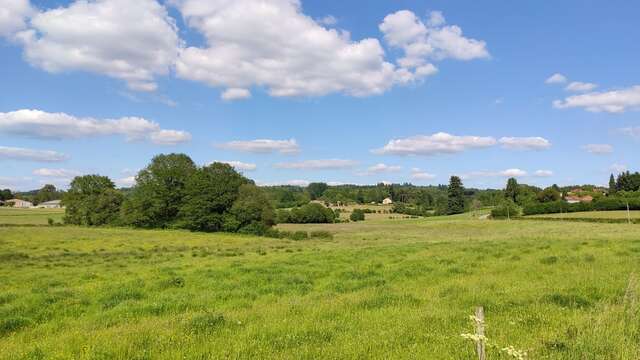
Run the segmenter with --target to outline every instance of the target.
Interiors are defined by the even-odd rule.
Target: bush
[[[350,216],[350,220],[355,222],[360,221],[364,221],[365,219],[365,212],[361,209],[354,209]]]
[[[510,201],[503,202],[491,211],[491,217],[495,219],[502,219],[516,217],[520,216],[520,208],[516,204]]]
[[[290,238],[293,240],[298,241],[308,239],[308,233],[304,231],[297,231],[293,233]]]
[[[277,214],[277,219],[279,223],[294,223],[298,224],[317,223],[335,223],[336,215],[334,211],[320,204],[315,203],[311,203],[301,207],[295,208],[290,211],[283,210],[279,210]]]

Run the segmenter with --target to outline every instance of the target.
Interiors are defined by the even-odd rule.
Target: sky
[[[467,187],[502,188],[509,176],[533,185],[607,184],[610,173],[639,169],[640,127],[640,27],[636,26],[640,3],[628,1],[453,1],[215,0],[0,0],[0,187],[26,191],[50,183],[64,189],[75,175],[106,174],[120,186],[132,186],[136,172],[145,167],[154,155],[173,152],[186,153],[200,166],[215,161],[228,162],[259,184],[306,184],[314,180],[338,184],[412,183],[422,185],[447,183],[450,175],[459,175]]]

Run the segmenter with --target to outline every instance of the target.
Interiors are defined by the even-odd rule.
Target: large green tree
[[[251,182],[249,180],[237,172],[230,165],[222,163],[214,163],[195,171],[186,183],[184,194],[184,202],[179,211],[180,226],[195,231],[236,231],[240,226],[233,217],[226,216],[238,197],[240,187]]]
[[[64,195],[64,201],[66,208],[64,222],[70,224],[96,226],[117,223],[121,204],[123,200],[123,196],[115,187],[114,183],[107,176],[91,175],[86,175],[74,178],[70,185],[68,192]]]
[[[181,208],[185,200],[187,182],[193,177],[197,170],[196,164],[185,154],[163,154],[155,156],[147,167],[139,172],[136,178],[136,184],[127,198],[123,206],[123,219],[126,224],[140,227],[153,228],[164,228],[174,226]]]
[[[465,207],[464,188],[462,182],[460,178],[456,176],[451,176],[450,181],[447,192],[447,215],[458,214],[463,213]]]
[[[519,185],[516,179],[514,178],[509,178],[505,189],[505,196],[506,198],[511,200],[516,203],[519,192]]]
[[[615,194],[617,190],[616,187],[616,182],[615,178],[613,174],[610,175],[609,184],[609,194],[611,195]]]
[[[258,187],[252,184],[243,184],[238,190],[238,195],[230,211],[237,221],[239,231],[243,232],[256,233],[261,234],[268,228],[275,224],[275,212],[264,191]]]
[[[315,183],[310,183],[307,188],[307,190],[311,199],[311,200],[315,200],[321,197],[328,188],[328,184],[321,182],[313,182]]]

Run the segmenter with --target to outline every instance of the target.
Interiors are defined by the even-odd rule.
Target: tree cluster
[[[261,234],[275,223],[275,214],[272,206],[265,193],[250,180],[238,173],[229,164],[215,163],[201,167],[196,166],[188,156],[183,154],[170,154],[155,156],[149,165],[136,175],[136,185],[124,194],[115,188],[113,182],[106,177],[95,175],[80,176],[74,179],[64,201],[67,207],[65,223],[84,225],[120,225],[144,228],[180,228],[196,231],[214,232],[219,231],[257,233]]]
[[[289,210],[277,210],[277,223],[294,223],[298,224],[317,223],[334,223],[339,214],[337,214],[332,210],[318,203],[311,203]]]

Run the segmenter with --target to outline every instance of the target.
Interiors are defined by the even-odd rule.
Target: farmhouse
[[[37,207],[40,208],[50,208],[48,209],[57,208],[61,208],[61,200],[55,200],[51,201],[45,202],[39,204]]]
[[[392,199],[390,198],[385,198],[382,202],[383,205],[389,205],[393,203]]]
[[[571,204],[585,202],[583,203],[588,203],[593,201],[593,197],[589,195],[583,196],[569,195],[564,198],[566,202]]]
[[[19,199],[11,199],[6,201],[7,204],[13,204],[9,206],[13,206],[15,208],[29,208],[33,207],[33,203],[31,203],[31,202]]]

